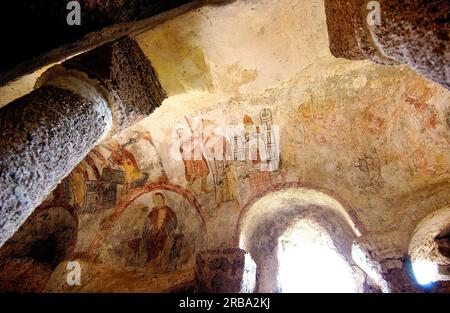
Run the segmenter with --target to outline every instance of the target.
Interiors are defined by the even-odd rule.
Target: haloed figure
[[[214,175],[214,180],[216,204],[216,209],[219,209],[224,202],[233,201],[236,209],[238,209],[239,205],[237,191],[237,183],[234,166],[232,158],[232,152],[231,147],[226,137],[216,133],[213,129],[205,142],[205,150],[209,158],[212,159],[212,171]]]
[[[164,265],[163,263],[171,248],[177,226],[177,218],[175,212],[165,204],[165,198],[163,194],[158,192],[153,195],[153,208],[147,217],[144,227],[143,237],[145,248],[147,252],[147,261],[150,263],[152,270],[157,268],[162,269]]]
[[[206,161],[203,155],[201,139],[194,136],[189,136],[188,138],[184,138],[183,129],[179,129],[177,133],[179,137],[182,141],[180,145],[180,151],[184,163],[185,171],[185,177],[188,182],[188,190],[192,192],[193,185],[196,180],[200,179],[201,183],[200,187],[200,191],[207,194],[206,182],[207,184],[207,178],[209,173],[209,169]]]

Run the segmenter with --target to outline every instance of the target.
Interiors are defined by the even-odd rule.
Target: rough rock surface
[[[0,120],[2,124],[2,131],[0,139],[0,246],[13,234],[31,213],[69,172],[83,159],[86,154],[111,127],[111,116],[106,101],[99,98],[88,99],[66,89],[50,86],[40,88],[26,96],[17,100],[0,110]]]
[[[60,66],[50,69],[38,83],[39,89],[1,109],[0,120],[4,123],[0,151],[2,168],[0,185],[4,186],[0,198],[2,219],[1,226],[0,245],[9,238],[31,212],[82,159],[108,132],[114,133],[123,128],[131,125],[147,116],[163,102],[165,94],[150,63],[134,40],[125,37],[116,41],[77,57]]]
[[[196,276],[199,292],[248,293],[253,292],[255,287],[256,273],[256,265],[248,253],[242,249],[234,248],[228,248],[221,250],[214,250],[202,251],[197,255],[196,266]]]
[[[68,25],[67,16],[72,10],[67,9],[68,1],[64,0],[37,2],[32,0],[7,2],[0,15],[0,27],[5,30],[3,39],[11,44],[9,49],[2,49],[1,58],[9,60],[9,62],[3,62],[0,67],[0,86],[34,70],[51,63],[60,61],[66,58],[124,36],[144,30],[157,24],[186,10],[201,5],[204,1],[180,0],[161,1],[149,0],[142,0],[76,1],[80,3],[81,25]],[[5,31],[13,28],[14,32]]]
[[[120,129],[130,126],[152,113],[154,109],[160,106],[166,95],[150,62],[145,56],[135,40],[125,37],[103,46],[71,59],[63,63],[64,67],[69,70],[75,70],[85,73],[89,78],[98,82],[101,86],[107,90],[107,98],[110,104],[113,114],[115,125]]]
[[[48,280],[53,271],[51,267],[45,264],[39,262],[32,258],[18,258],[16,259],[10,259],[0,263],[0,292],[5,293],[31,293],[29,292],[37,293],[43,291]]]
[[[425,0],[383,0],[377,1],[380,5],[380,24],[368,25],[367,18],[371,12],[368,8],[369,1],[364,0],[341,1],[337,0],[325,0],[325,5],[327,17],[328,32],[330,40],[330,50],[335,57],[342,57],[354,60],[359,60],[367,58],[375,62],[385,64],[392,64],[396,62],[407,64],[416,71],[450,90],[450,40],[449,36],[450,30],[450,3],[445,0],[435,0],[431,1]]]
[[[333,55],[337,57],[345,57],[354,60],[364,60],[366,57],[360,48],[355,34],[355,24],[352,18],[352,14],[354,11],[353,5],[351,1],[341,1],[337,0],[335,1],[331,0],[329,1],[325,1],[325,10],[327,17],[328,32],[330,40],[330,50]]]
[[[193,271],[197,251],[237,247],[235,238],[241,234],[238,222],[250,206],[266,195],[286,209],[278,192],[294,185],[305,190],[324,193],[341,204],[341,212],[360,229],[363,254],[372,267],[361,266],[367,273],[373,267],[382,277],[401,287],[396,291],[417,291],[419,286],[405,287],[414,281],[409,274],[408,245],[415,227],[424,217],[449,204],[450,133],[449,129],[450,93],[445,88],[420,76],[405,65],[385,66],[368,61],[353,61],[333,57],[329,50],[325,12],[322,0],[262,0],[258,1],[238,1],[222,7],[206,7],[178,17],[138,36],[137,41],[151,61],[169,98],[146,119],[96,147],[67,178],[67,198],[76,208],[80,225],[73,260],[95,251],[99,256],[87,278],[90,282],[88,287],[73,288],[74,291],[117,290],[144,290],[151,278],[152,290],[167,290],[168,284],[183,281],[180,269]],[[274,124],[280,126],[280,171],[262,177],[262,184],[246,175],[251,171],[261,174],[252,164],[229,163],[235,174],[235,193],[238,201],[225,201],[217,208],[217,194],[214,185],[214,163],[210,163],[206,190],[202,190],[199,177],[190,187],[186,177],[186,164],[180,160],[180,139],[176,131],[181,128],[191,135],[186,117],[201,118],[218,126],[233,125],[240,127],[250,117],[257,126],[261,124],[261,114],[271,110]],[[148,254],[142,244],[146,217],[153,209],[152,196],[157,192],[164,193],[166,204],[177,214],[178,226],[165,246],[167,253],[161,260],[163,272],[177,270],[159,275],[160,266],[147,261]],[[265,244],[286,221],[308,216],[297,213],[301,210],[281,210],[276,214],[265,216],[267,204],[252,210],[255,230],[261,226]],[[260,272],[262,263],[254,253],[259,248],[256,239],[241,247],[251,254]],[[54,276],[45,291],[65,290],[63,277]],[[338,235],[337,245],[348,251],[354,237]],[[376,283],[367,279],[362,283],[365,291],[377,292]],[[345,228],[329,226],[329,233],[338,234]],[[157,275],[173,277],[165,284]],[[310,206],[313,213],[320,213],[321,206]],[[65,266],[63,262],[54,275],[63,273]],[[153,274],[135,275],[138,269]],[[54,191],[48,203],[59,197]],[[103,169],[108,169],[109,175],[102,176]],[[301,201],[302,196],[297,194],[294,198]],[[87,191],[87,185],[97,187]]]
[[[80,279],[80,285],[67,285],[67,277],[70,272],[67,268],[67,261],[62,262],[53,272],[43,290],[45,292],[60,292],[64,293],[91,292],[103,293],[104,292],[144,292],[156,293],[159,292],[174,292],[192,285],[195,279],[195,275],[193,270],[176,271],[177,272],[158,274],[152,274],[144,272],[134,272],[126,271],[116,266],[110,266],[102,264],[92,263],[82,260],[76,260],[80,265],[81,272]]]

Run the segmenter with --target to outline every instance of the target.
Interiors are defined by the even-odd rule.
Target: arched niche
[[[424,286],[434,283],[447,282],[445,288],[449,289],[448,281],[450,281],[450,206],[446,206],[429,214],[418,223],[412,234],[408,250],[413,269],[413,273],[418,283]]]
[[[297,224],[301,221],[306,221],[310,222],[319,228],[332,240],[337,253],[341,256],[352,270],[359,291],[362,291],[362,286],[365,276],[354,263],[351,256],[351,249],[352,243],[361,233],[358,223],[344,206],[334,198],[323,192],[302,187],[293,186],[269,192],[244,208],[239,218],[236,233],[236,241],[240,248],[249,252],[257,265],[257,292],[279,292],[280,288],[278,280],[279,268],[278,252],[279,248],[279,240]]]
[[[35,211],[18,230],[14,235],[2,248],[0,255],[0,283],[2,291],[26,291],[37,292],[42,290],[51,274],[58,264],[69,257],[73,251],[77,239],[78,227],[78,221],[74,215],[72,215],[73,209],[55,206]]]
[[[122,198],[112,214],[105,220],[90,246],[91,257],[100,263],[115,265],[119,264],[123,268],[134,270],[146,270],[153,273],[162,273],[183,270],[193,267],[196,253],[205,248],[207,242],[205,218],[203,208],[191,192],[177,185],[166,182],[148,184],[141,188],[135,189]],[[152,230],[158,216],[152,213],[157,211],[157,204],[154,198],[158,193],[163,200],[164,216],[172,216],[168,225],[164,222],[164,227],[161,232]],[[161,244],[151,244],[151,241],[161,241]]]

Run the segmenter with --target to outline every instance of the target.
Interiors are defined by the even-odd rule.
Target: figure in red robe
[[[177,225],[177,218],[175,212],[165,204],[165,198],[163,194],[158,192],[153,195],[153,199],[154,207],[149,214],[144,225],[143,239],[146,252],[147,250],[147,261],[156,265],[162,267],[166,255],[170,252],[170,248],[174,238]]]

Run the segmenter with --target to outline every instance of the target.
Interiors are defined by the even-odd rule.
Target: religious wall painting
[[[177,215],[166,203],[164,193],[158,192],[152,195],[153,206],[145,220],[143,232],[143,242],[147,255],[147,262],[155,267],[161,268],[163,265],[163,261],[167,259],[169,256],[170,251],[175,242],[175,237],[178,224]]]
[[[363,152],[360,156],[352,161],[352,166],[360,170],[354,173],[355,178],[354,181],[355,186],[367,192],[377,191],[382,188],[385,183],[382,177],[381,172],[381,163],[380,158],[376,149],[369,149]]]
[[[255,126],[250,116],[245,115],[243,120],[245,132],[245,145],[246,149],[245,153],[246,159],[246,166],[245,170],[246,176],[249,182],[252,195],[257,194],[271,187],[272,183],[271,180],[270,165],[270,159],[267,154],[265,141],[261,141],[262,137],[262,130],[261,125]],[[261,154],[264,154],[264,163],[262,160]]]
[[[233,202],[235,209],[239,208],[236,173],[234,165],[233,152],[228,137],[219,132],[217,126],[214,122],[207,120],[202,120],[203,124],[203,131],[205,135],[205,139],[203,143],[204,149],[209,163],[212,170],[212,175],[214,186],[216,209],[219,209],[223,203],[229,202]]]
[[[84,205],[81,212],[82,214],[93,213],[102,205],[101,200],[100,188],[100,184],[98,181],[94,180],[90,181],[91,180],[84,181],[85,185],[85,194]]]
[[[141,169],[136,157],[129,147],[141,141],[151,142],[151,147],[155,148],[148,132],[136,132],[122,144],[115,139],[100,145],[95,148],[78,167],[79,171],[83,172],[82,191],[83,196],[82,201],[77,201],[80,208],[80,214],[90,214],[114,208],[119,198],[134,189],[143,187],[148,182],[150,175],[145,169]],[[152,149],[149,154],[155,153]],[[159,165],[163,164],[160,160]],[[69,178],[69,183],[72,182]]]
[[[240,203],[245,203],[252,196],[259,194],[268,189],[274,184],[280,182],[281,166],[279,150],[279,127],[273,123],[272,110],[264,109],[256,116],[257,123],[246,113],[242,118],[242,123],[238,125],[222,125],[211,119],[185,117],[190,134],[186,134],[187,127],[179,127],[176,131],[180,147],[179,151],[184,167],[184,172],[188,190],[198,193],[207,194],[208,181],[213,186],[215,209],[212,213],[226,203],[232,203],[236,209],[240,209]],[[198,190],[194,190],[193,185],[196,181],[200,181]],[[204,196],[199,198],[209,202]]]
[[[232,201],[234,203],[234,207],[238,210],[239,206],[237,191],[237,183],[235,174],[234,165],[232,161],[224,160],[213,160],[209,162],[212,163],[214,177],[214,181],[215,197],[216,209],[219,209],[222,204],[226,202]]]
[[[152,273],[162,273],[184,269],[193,265],[196,252],[204,248],[206,241],[206,227],[203,219],[195,207],[181,193],[164,190],[157,190],[140,196],[127,207],[121,217],[117,220],[109,231],[106,240],[101,246],[100,261],[108,263],[114,260],[126,268],[133,270],[142,270]]]
[[[101,221],[108,217],[117,206],[120,199],[152,182],[174,182],[187,189],[179,193],[162,189],[158,195],[155,191],[139,198],[133,206],[134,216],[124,223],[117,221],[117,225],[108,226],[117,229],[109,234],[110,246],[115,247],[102,252],[100,259],[107,263],[117,260],[126,267],[137,268],[145,268],[156,273],[178,270],[187,264],[197,250],[203,245],[199,243],[205,236],[205,231],[198,227],[204,223],[193,207],[181,194],[192,193],[208,211],[210,217],[215,216],[219,209],[226,205],[225,213],[232,214],[233,207],[237,210],[253,196],[262,193],[276,183],[280,172],[278,149],[279,142],[274,129],[271,110],[263,109],[256,117],[245,114],[241,117],[242,123],[236,127],[231,135],[226,131],[221,131],[217,122],[207,119],[200,119],[201,131],[198,131],[191,118],[185,118],[188,127],[176,129],[173,142],[164,142],[155,144],[149,132],[131,130],[121,138],[113,139],[96,147],[68,178],[64,193],[74,196],[78,193],[84,195],[78,206],[80,215],[92,215],[92,218],[83,217],[84,225],[90,224],[89,220],[98,219],[97,214],[102,214]],[[88,239],[84,238],[78,247],[81,252],[89,247]],[[180,158],[176,161],[168,152],[171,144]],[[73,184],[75,176],[83,186],[81,188]],[[143,221],[139,228],[132,228],[136,225],[136,220]],[[147,158],[151,158],[151,162],[144,163]],[[96,226],[101,230],[102,223]]]
[[[180,141],[179,151],[184,164],[184,170],[185,178],[188,184],[187,189],[192,192],[194,182],[200,181],[200,192],[207,193],[207,179],[210,172],[207,162],[203,154],[203,136],[196,132],[193,127],[191,119],[186,117],[186,120],[189,126],[190,134],[186,136],[184,127],[177,129],[177,134],[181,142]]]
[[[246,195],[246,201],[250,196],[254,196],[259,194],[270,188],[272,185],[280,182],[282,176],[279,145],[279,127],[273,123],[272,111],[269,109],[263,109],[258,116],[259,124],[255,123],[253,118],[246,113],[243,118],[244,132],[242,148],[236,139],[234,147],[237,150],[233,153],[236,155],[242,154],[245,161],[238,163],[241,182],[240,190],[246,190],[249,186],[249,191]]]

